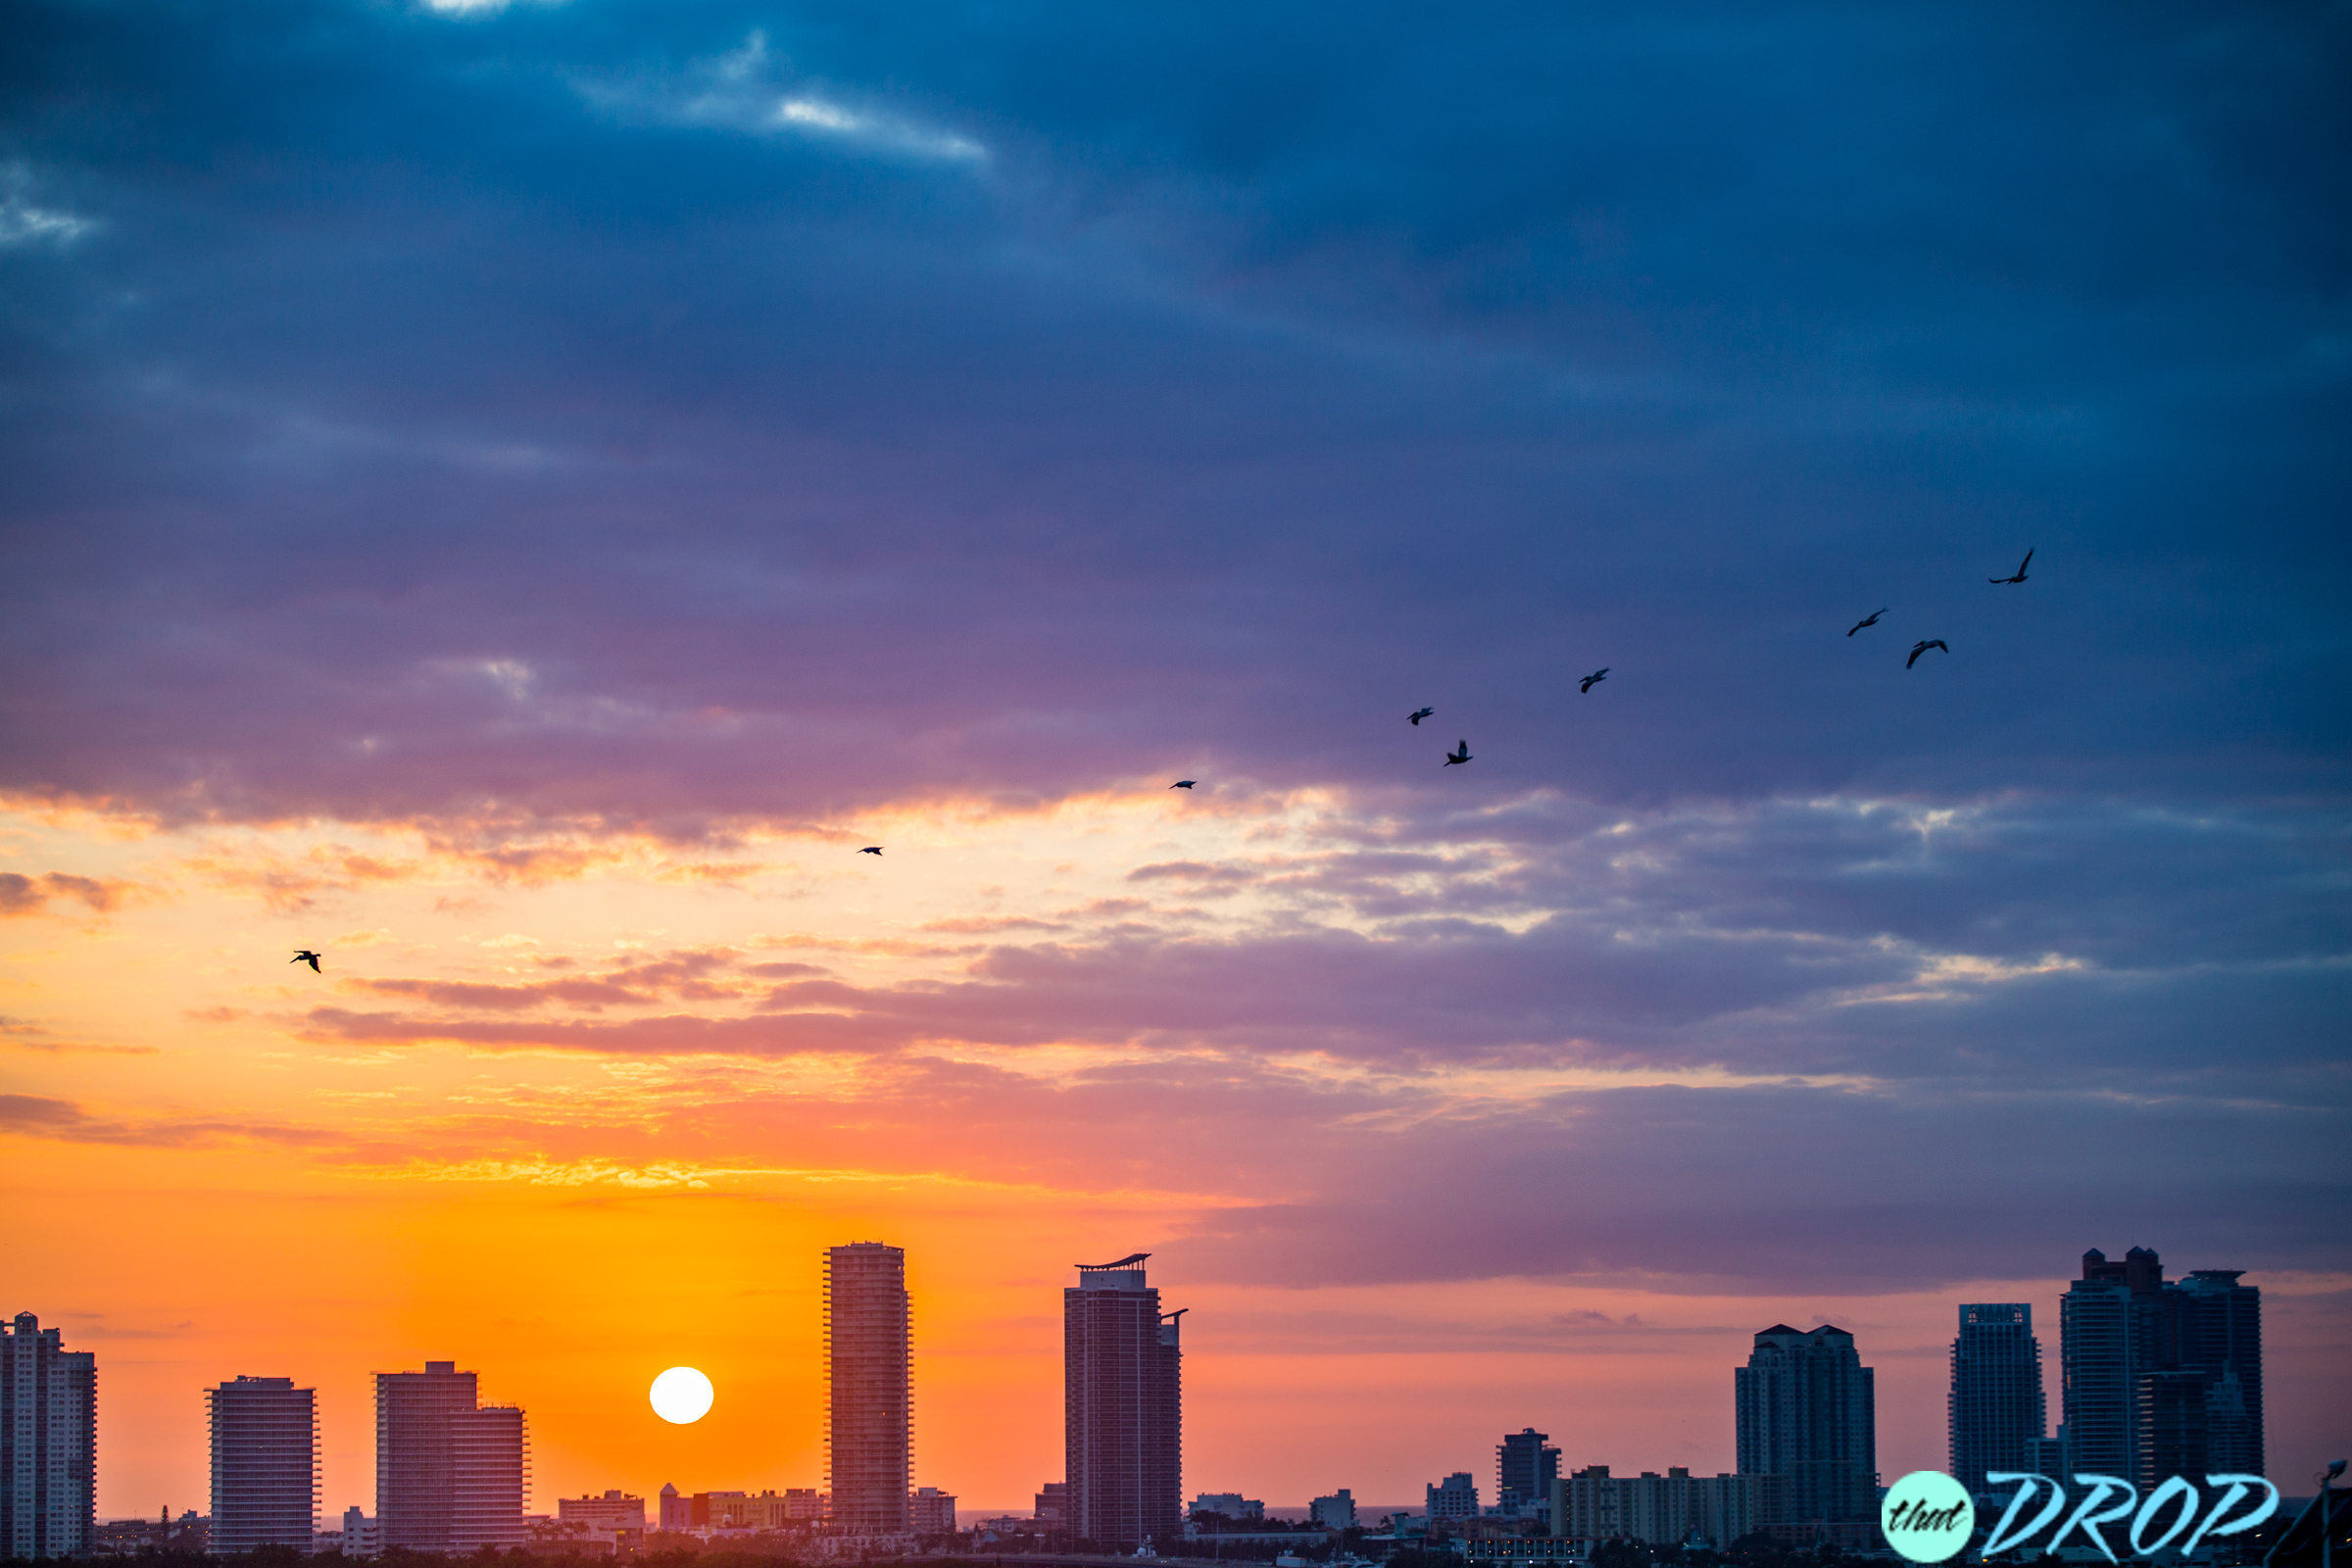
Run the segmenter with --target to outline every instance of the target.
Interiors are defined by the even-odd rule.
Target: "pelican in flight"
[[[879,846],[869,846],[860,848],[858,853],[872,855],[878,857],[883,856],[883,849]]]
[[[1459,741],[1456,751],[1446,753],[1445,765],[1449,766],[1465,763],[1473,759],[1468,751],[1466,739]]]
[[[1874,612],[1856,623],[1846,634],[1849,638],[1860,630],[1875,625],[1883,614],[1887,611],[1883,607],[1880,611]]]
[[[1433,707],[1422,707],[1408,715],[1409,722],[1416,726],[1425,718],[1433,715],[1435,710]]]
[[[1948,645],[1941,639],[1920,640],[1916,643],[1906,662],[1906,669],[1910,668],[1925,652],[1934,649],[1949,652]]]
[[[1174,782],[1168,788],[1190,790],[1196,786],[1198,780],[1186,779]]]
[[[2030,549],[2016,572],[2008,577],[1988,579],[1988,582],[1996,585],[2021,584],[2027,581],[2027,568],[2034,553],[2034,549]]]
[[[1609,666],[1603,667],[1582,678],[1580,685],[1580,694],[1588,694],[1593,685],[1604,680],[1609,673]]]
[[[319,965],[320,953],[306,949],[297,952],[289,961],[295,963],[308,962],[315,972],[322,972]]]

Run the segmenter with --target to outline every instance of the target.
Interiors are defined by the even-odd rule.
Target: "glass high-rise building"
[[[1080,1284],[1064,1291],[1065,1379],[1065,1456],[1070,1535],[1101,1548],[1130,1550],[1148,1542],[1173,1542],[1181,1528],[1180,1312],[1162,1314],[1157,1291],[1149,1287],[1142,1264],[1150,1254],[1137,1253],[1104,1265],[1078,1265]]]
[[[1781,1324],[1756,1334],[1748,1365],[1735,1370],[1739,1474],[1758,1477],[1758,1503],[1763,1522],[1799,1524],[1876,1519],[1878,1511],[1875,1443],[1875,1381],[1873,1369],[1861,1365],[1851,1333],[1827,1324],[1806,1333]]]
[[[427,1361],[422,1372],[377,1373],[377,1526],[382,1547],[467,1554],[483,1546],[509,1547],[523,1544],[527,1442],[523,1411],[514,1406],[480,1406],[475,1372],[459,1372],[452,1361]]]
[[[95,1540],[95,1366],[92,1352],[64,1350],[61,1330],[40,1328],[35,1315],[26,1311],[0,1325],[0,1552],[23,1559],[87,1555]]]
[[[2047,1414],[2038,1342],[2033,1333],[2031,1307],[2024,1303],[1979,1303],[1960,1305],[1958,1334],[1951,1346],[1951,1374],[1948,1400],[1948,1472],[1974,1494],[1985,1491],[1985,1473],[2030,1471],[2031,1443],[2045,1436]]]
[[[2083,1253],[2082,1277],[2072,1283],[2061,1304],[2064,1452],[2069,1470],[2115,1475],[2147,1490],[2176,1474],[2199,1480],[2208,1472],[2264,1473],[2260,1291],[2238,1283],[2241,1270],[2202,1270],[2169,1284],[2157,1251],[2133,1247],[2117,1262],[2095,1249]]]
[[[868,1241],[828,1250],[825,1282],[825,1330],[829,1376],[827,1448],[832,1526],[850,1536],[902,1534],[909,1530],[910,1440],[910,1309],[902,1249]]]
[[[213,1555],[242,1553],[264,1545],[291,1546],[307,1552],[313,1547],[318,1508],[318,1449],[315,1390],[296,1388],[290,1378],[240,1376],[205,1391],[210,1430],[211,1475],[211,1521],[209,1548]]]

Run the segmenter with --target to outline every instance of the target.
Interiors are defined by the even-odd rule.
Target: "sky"
[[[2264,1291],[2271,1472],[2289,1484],[2352,1445],[2352,11],[2341,5],[1332,7],[332,0],[22,0],[0,30],[0,1299],[99,1355],[101,1517],[204,1505],[203,1386],[246,1373],[318,1388],[326,1508],[372,1507],[371,1374],[453,1357],[529,1414],[536,1509],[579,1492],[818,1485],[821,1250],[857,1239],[905,1246],[915,1309],[915,1480],[1004,1508],[1060,1475],[1058,1297],[1076,1264],[1141,1251],[1187,1336],[1185,1489],[1399,1502],[1534,1425],[1575,1465],[1733,1467],[1732,1373],[1760,1328],[1837,1322],[1877,1369],[1882,1474],[1943,1464],[1945,1355],[1960,1302],[2031,1302],[2056,1420],[2057,1299],[2088,1247],[2246,1273]],[[667,1428],[644,1390],[672,1363],[712,1375],[712,1415]]]

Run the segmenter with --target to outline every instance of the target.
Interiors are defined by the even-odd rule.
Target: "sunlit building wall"
[[[845,1535],[858,1536],[898,1534],[907,1531],[910,1471],[910,1304],[906,1286],[904,1250],[870,1241],[828,1250],[825,1288],[825,1325],[829,1380],[827,1452],[833,1527]]]

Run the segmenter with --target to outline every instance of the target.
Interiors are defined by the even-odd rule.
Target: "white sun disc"
[[[692,1367],[678,1366],[662,1371],[653,1382],[649,1396],[654,1409],[663,1420],[673,1424],[690,1424],[702,1418],[712,1406],[714,1392],[711,1382],[704,1373]]]

